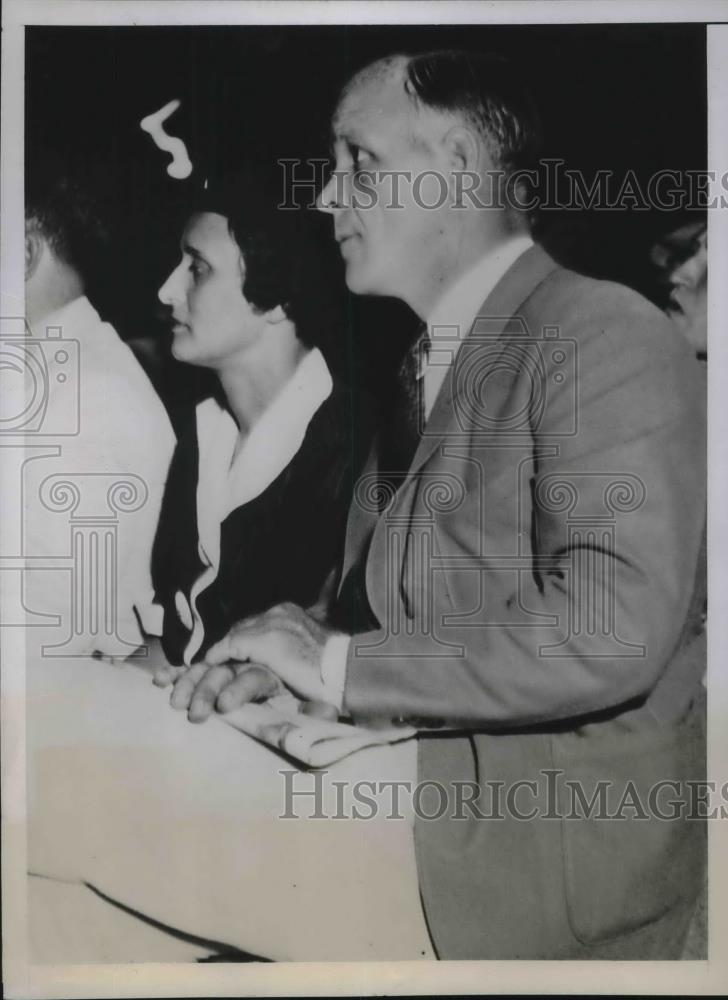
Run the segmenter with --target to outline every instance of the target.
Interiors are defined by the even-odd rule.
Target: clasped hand
[[[173,708],[187,711],[191,722],[203,722],[214,710],[225,714],[249,702],[266,700],[288,689],[303,700],[301,712],[329,719],[338,718],[336,709],[325,702],[321,673],[323,650],[332,631],[301,608],[291,603],[285,603],[235,624],[224,638],[210,648],[204,660],[189,667],[162,667],[154,673],[154,683],[161,687],[173,683],[170,701]]]

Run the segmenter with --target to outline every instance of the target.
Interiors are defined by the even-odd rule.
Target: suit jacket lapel
[[[453,429],[456,418],[455,403],[459,393],[453,389],[453,368],[451,367],[440,389],[408,473],[393,502],[392,509],[383,516],[379,515],[374,507],[362,500],[366,492],[366,477],[377,476],[376,444],[372,450],[365,468],[359,479],[348,517],[344,558],[340,580],[342,581],[359,557],[373,531],[372,545],[373,549],[386,521],[397,511],[397,517],[403,516],[401,506],[407,497],[411,503],[410,486],[415,475]],[[467,336],[466,342],[483,331],[495,339],[503,332],[509,321],[535,289],[558,265],[537,245],[524,253],[506,273],[484,302]],[[372,559],[367,559],[367,588],[371,592]]]
[[[370,487],[377,474],[376,442],[372,447],[364,467],[357,480],[349,508],[345,539],[344,555],[339,583],[339,591],[348,573],[359,558],[368,538],[376,524],[379,514],[375,503],[368,503],[366,498],[377,492]]]
[[[485,335],[496,342],[520,307],[536,288],[558,265],[540,246],[533,246],[520,257],[497,284],[478,311],[475,321],[466,335],[463,347],[480,335]],[[450,368],[437,396],[409,471],[408,480],[426,462],[456,424],[456,403],[463,390],[463,385],[454,385],[453,375],[457,368],[456,364]]]

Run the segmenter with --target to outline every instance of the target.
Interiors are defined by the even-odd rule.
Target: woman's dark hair
[[[246,167],[222,178],[211,181],[196,205],[196,210],[214,212],[225,217],[231,234],[241,251],[245,269],[242,290],[249,303],[263,312],[280,305],[295,325],[298,338],[308,346],[320,346],[331,337],[339,315],[336,289],[341,284],[329,243],[317,217],[311,210],[279,207],[291,203],[283,187],[284,171],[276,164],[270,167]]]

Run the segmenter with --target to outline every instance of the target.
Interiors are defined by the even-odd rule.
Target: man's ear
[[[481,167],[481,143],[474,131],[463,125],[457,125],[450,128],[443,138],[443,144],[451,169],[458,171],[467,171],[478,172]]]
[[[443,138],[443,147],[447,164],[450,205],[459,208],[463,207],[473,199],[481,189],[484,175],[490,164],[482,142],[475,132],[466,126],[456,125],[449,129]],[[474,191],[476,194],[466,194]]]
[[[27,282],[34,274],[38,266],[43,255],[45,243],[44,239],[35,227],[26,226],[25,233],[25,281]]]

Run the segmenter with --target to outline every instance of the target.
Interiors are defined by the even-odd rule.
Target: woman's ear
[[[283,307],[279,305],[272,308],[265,313],[266,322],[272,325],[276,325],[288,319],[287,315]]]

